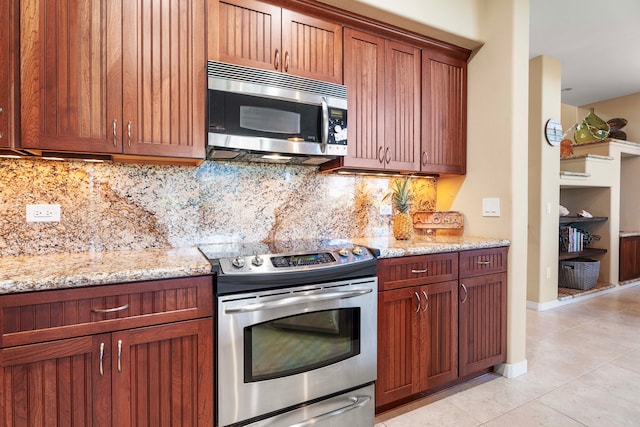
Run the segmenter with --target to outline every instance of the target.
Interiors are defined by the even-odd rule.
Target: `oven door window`
[[[244,360],[245,382],[253,382],[283,377],[309,371],[353,357],[360,353],[360,307],[355,307],[313,312],[291,316],[249,326],[244,329],[245,356]]]

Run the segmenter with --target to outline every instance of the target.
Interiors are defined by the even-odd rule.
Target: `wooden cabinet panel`
[[[122,126],[124,153],[128,154],[196,158],[204,157],[205,143],[206,74],[205,29],[205,2],[198,0],[172,0],[159,2],[125,1],[123,5],[123,121]]]
[[[348,156],[342,159],[343,166],[369,168],[384,168],[384,120],[385,114],[384,107],[385,81],[384,77],[385,57],[384,39],[348,28],[344,28],[344,83],[347,88],[348,116],[349,123],[348,130]]]
[[[463,251],[460,252],[460,277],[463,278],[498,272],[507,271],[507,255],[508,247],[499,247],[497,248],[483,249],[479,250]]]
[[[619,255],[619,280],[622,281],[631,280],[640,277],[640,236],[628,237],[620,238]]]
[[[421,345],[422,352],[426,354],[426,365],[423,369],[425,380],[425,389],[431,389],[448,383],[456,379],[458,375],[458,281],[449,281],[425,286],[422,290],[426,300],[422,302],[423,307],[421,315],[424,323],[424,339]]]
[[[21,10],[21,148],[111,153],[122,151],[121,140],[114,135],[122,121],[121,102],[122,98],[121,81],[121,1],[26,0],[20,4]]]
[[[385,44],[385,108],[385,168],[394,170],[407,171],[418,171],[420,167],[420,116],[421,112],[420,103],[420,49],[411,46],[387,40]]]
[[[375,403],[378,407],[419,392],[422,386],[422,382],[420,378],[420,350],[419,313],[420,309],[419,288],[405,288],[396,290],[380,292],[378,298],[378,359]]]
[[[215,33],[218,37],[210,37],[209,48],[209,59],[232,63],[240,65],[271,70],[279,70],[281,62],[276,62],[276,55],[281,55],[281,8],[273,5],[254,0],[221,0],[209,2],[211,20],[215,27],[209,28],[210,36]]]
[[[211,319],[203,319],[114,333],[112,339],[114,351],[112,355],[114,378],[114,425],[121,426],[184,426],[203,427],[213,425],[213,389],[213,323]],[[118,361],[117,349],[119,343],[122,347],[121,361]]]
[[[47,291],[30,294],[8,294],[0,296],[0,341],[3,347],[18,345],[34,342],[72,337],[80,335],[107,332],[121,329],[152,325],[209,316],[213,314],[212,276],[201,276],[117,285],[105,285],[94,287]]]
[[[342,47],[342,26],[338,24],[305,15],[285,9],[282,9],[282,33],[283,67],[284,71],[298,76],[322,80],[340,84],[343,82],[342,75],[343,54]]]
[[[457,279],[458,275],[458,253],[445,253],[443,254],[435,254],[416,256],[398,258],[382,259],[378,260],[378,268],[379,290],[395,289],[403,287],[433,283]]]
[[[2,12],[0,15],[0,65],[0,108],[0,148],[13,148],[15,144],[16,120],[17,115],[15,110],[16,104],[16,88],[18,72],[17,67],[18,58],[16,46],[17,37],[15,37],[17,12],[17,2],[10,0],[0,0],[0,9]]]
[[[210,20],[217,23],[216,31],[211,31],[209,38],[209,59],[240,65],[284,72],[303,77],[312,78],[342,84],[342,25],[255,0],[221,0],[209,2],[209,12]]]
[[[459,375],[462,376],[483,370],[506,360],[507,273],[498,273],[460,279],[459,332]]]
[[[104,336],[90,336],[37,344],[1,349],[2,397],[3,403],[0,407],[2,426],[48,427],[52,425],[69,426],[111,426],[111,378],[108,335]],[[100,376],[100,361],[98,349],[101,343],[106,343],[107,347]]]
[[[429,49],[422,49],[422,143],[421,170],[426,172],[462,174],[466,174],[466,127],[467,107],[466,103],[467,93],[466,62]]]

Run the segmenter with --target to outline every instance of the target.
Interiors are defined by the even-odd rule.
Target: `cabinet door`
[[[288,73],[304,77],[317,79],[342,84],[342,29],[341,25],[322,20],[288,10],[282,9],[282,34],[283,70]]]
[[[426,172],[443,173],[466,174],[466,61],[449,57],[442,53],[424,49],[422,60],[422,90],[423,94],[422,103],[422,141],[421,170]]]
[[[209,14],[210,18],[209,31],[209,59],[246,66],[272,70],[282,70],[281,33],[281,8],[255,0],[216,0],[209,2]]]
[[[213,318],[200,319],[114,333],[112,339],[112,366],[113,376],[114,426],[133,426],[144,425],[148,426],[201,427],[213,425],[214,420],[213,351]],[[119,346],[122,351],[118,357]]]
[[[506,272],[460,279],[459,300],[459,375],[462,376],[481,371],[506,360],[506,353],[507,279]]]
[[[384,39],[350,29],[345,27],[344,34],[344,83],[347,87],[348,97],[348,154],[343,160],[344,166],[380,169],[384,169],[384,100],[385,90],[384,69],[385,65],[384,52]]]
[[[111,393],[110,346],[108,334],[100,336],[90,336],[0,349],[2,396],[3,401],[0,405],[0,420],[4,427],[91,426],[111,426]],[[101,372],[100,347],[104,343],[104,353]]]
[[[419,287],[413,287],[389,291],[380,292],[378,298],[378,359],[375,403],[377,407],[381,406],[421,391],[422,383],[420,376],[420,320],[419,313],[421,309],[420,304]]]
[[[423,369],[426,389],[438,387],[456,379],[458,374],[458,281],[452,281],[427,285],[420,290],[423,297],[421,317],[424,326],[423,341],[421,345],[421,354],[426,355],[426,363]]]
[[[206,61],[205,42],[205,3],[201,0],[170,0],[161,2],[127,1],[123,3],[123,117],[122,129],[125,154],[171,157],[204,158],[205,146]]]
[[[385,64],[386,62],[385,75],[385,167],[388,169],[404,171],[420,171],[420,49],[396,42],[386,41]]]
[[[20,2],[21,98],[21,147],[48,150],[113,153],[122,151],[121,131],[122,127],[121,52],[121,0],[90,1],[86,0],[26,0]]]
[[[620,238],[619,275],[619,280],[624,281],[634,279],[640,277],[640,237],[632,237]]]
[[[17,59],[15,48],[15,41],[18,40],[14,37],[15,25],[16,2],[11,0],[0,0],[0,9],[2,12],[0,15],[0,65],[0,105],[0,148],[12,148],[14,143],[14,128],[15,124],[13,119],[15,116],[14,90],[15,78],[18,75],[15,67]]]

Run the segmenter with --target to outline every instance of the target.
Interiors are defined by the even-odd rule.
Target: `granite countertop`
[[[94,252],[32,256],[0,257],[0,294],[107,284],[202,275],[211,273],[211,265],[197,248],[183,248],[179,249],[157,249],[102,252]]]
[[[392,237],[378,237],[353,239],[353,243],[359,245],[368,247],[378,251],[376,255],[380,258],[388,258],[417,255],[458,251],[508,246],[510,246],[510,241],[502,239],[462,236],[418,236],[406,241],[396,239]]]

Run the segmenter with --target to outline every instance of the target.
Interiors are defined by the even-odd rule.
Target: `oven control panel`
[[[342,248],[338,250],[325,251],[313,253],[295,254],[275,254],[244,256],[238,256],[230,258],[222,258],[218,260],[220,267],[221,273],[225,275],[232,274],[264,274],[288,271],[294,271],[320,269],[368,261],[374,258],[374,257],[367,248],[357,246],[353,248]]]

